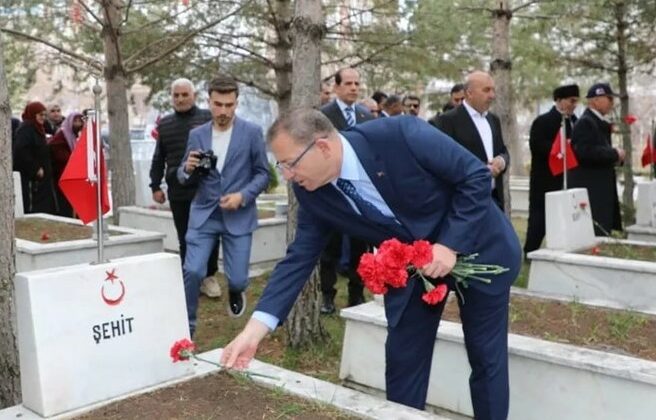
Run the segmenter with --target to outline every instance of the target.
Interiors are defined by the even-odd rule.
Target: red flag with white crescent
[[[63,172],[59,182],[59,187],[83,223],[87,224],[97,219],[97,192],[98,178],[100,178],[101,194],[101,203],[102,215],[110,210],[105,162],[102,149],[100,153],[100,172],[97,171],[98,167],[95,161],[96,132],[95,125],[87,122],[81,131],[80,137]]]
[[[564,160],[561,141],[561,130],[558,130],[553,142],[548,161],[549,167],[553,176],[561,175],[564,171]],[[578,162],[571,146],[571,140],[567,138],[565,152],[567,156],[567,170],[575,169],[578,165]]]

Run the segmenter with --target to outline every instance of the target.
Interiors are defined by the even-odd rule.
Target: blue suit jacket
[[[200,228],[218,206],[220,199],[224,194],[242,192],[244,202],[242,207],[233,211],[223,211],[223,217],[226,228],[230,234],[239,235],[250,233],[257,228],[257,212],[255,199],[267,187],[269,180],[269,170],[261,127],[235,116],[233,129],[222,172],[215,168],[206,176],[191,175],[185,177],[184,166],[190,151],[202,150],[207,151],[212,149],[212,120],[190,131],[186,152],[178,171],[178,178],[181,184],[197,180],[198,188],[191,204],[189,228]]]
[[[328,238],[328,232],[333,228],[373,244],[395,237],[404,242],[425,239],[445,245],[461,254],[480,254],[474,262],[496,264],[509,268],[508,272],[491,278],[491,285],[470,281],[471,286],[491,295],[506,293],[519,272],[521,261],[521,248],[517,237],[508,219],[493,202],[490,195],[491,181],[489,170],[476,157],[445,134],[419,119],[411,116],[375,120],[358,125],[342,133],[351,144],[371,180],[401,224],[397,226],[383,226],[370,221],[355,213],[343,195],[331,183],[312,192],[293,186],[299,202],[297,233],[294,242],[289,246],[286,257],[276,266],[256,310],[267,312],[284,321],[309,276]],[[405,308],[412,288],[390,289],[385,298],[386,316],[391,327],[397,324]]]

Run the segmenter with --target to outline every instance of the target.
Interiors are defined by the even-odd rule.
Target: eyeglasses
[[[277,169],[282,171],[283,169],[289,171],[293,171],[294,168],[308,151],[313,147],[318,139],[313,140],[302,152],[299,156],[289,163],[285,163],[277,161],[275,165]]]

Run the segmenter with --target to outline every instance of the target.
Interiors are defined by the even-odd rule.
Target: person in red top
[[[59,209],[58,214],[67,217],[74,217],[73,209],[62,192],[58,185],[61,176],[67,164],[73,150],[76,144],[79,133],[83,126],[83,115],[77,111],[69,114],[63,122],[62,125],[48,143],[52,167],[53,178]]]

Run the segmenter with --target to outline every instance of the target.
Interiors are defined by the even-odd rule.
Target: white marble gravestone
[[[20,273],[15,277],[15,288],[23,406],[45,417],[52,416],[122,395],[143,388],[191,374],[193,369],[190,363],[173,363],[169,355],[171,345],[177,340],[189,337],[185,300],[179,257],[172,254],[159,253],[120,259],[97,265],[87,264]]]
[[[20,217],[24,215],[23,202],[22,190],[21,185],[21,177],[19,172],[13,172],[14,199],[15,200],[14,211],[14,217]]]
[[[545,198],[546,228],[546,247],[553,250],[572,251],[593,247],[596,243],[590,206],[587,190],[582,188],[564,190],[546,193]]]
[[[638,194],[636,214],[636,225],[656,227],[656,181],[647,181],[637,183]]]

